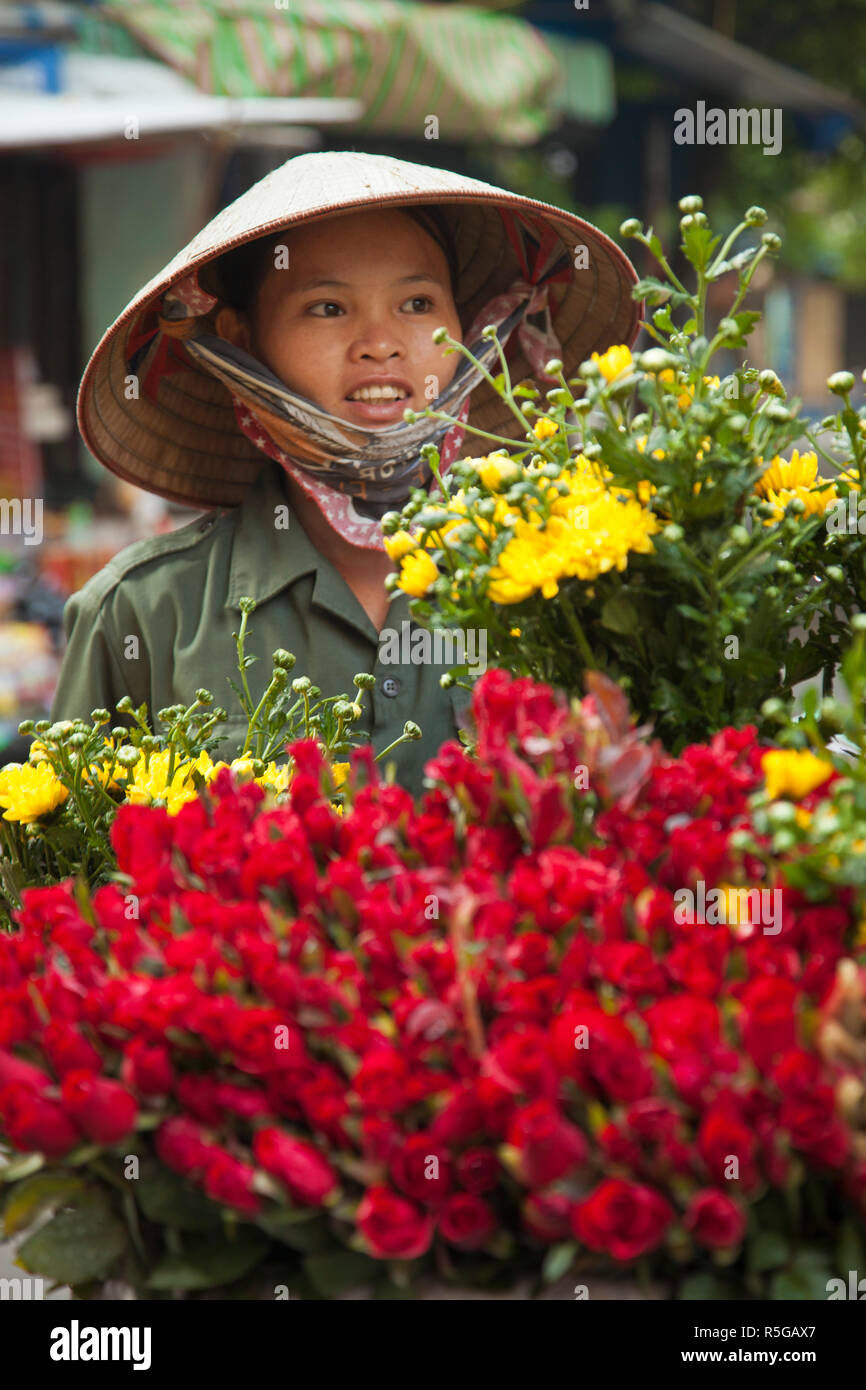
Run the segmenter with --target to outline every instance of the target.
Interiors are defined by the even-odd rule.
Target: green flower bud
[[[777,400],[773,400],[768,405],[764,413],[766,418],[775,422],[782,423],[791,419],[791,411],[783,404]]]
[[[406,408],[403,413],[403,420],[407,423],[415,423],[416,419],[418,418],[417,413],[410,408]]]
[[[833,374],[828,378],[827,383],[829,390],[836,394],[844,395],[851,391],[854,385],[854,379],[853,374],[849,371],[840,371]]]
[[[785,388],[776,373],[771,369],[764,369],[759,374],[757,379],[759,385],[764,392],[784,398],[786,394]]]
[[[278,666],[287,670],[291,670],[296,661],[296,657],[290,652],[285,649],[278,649],[272,653],[272,662],[274,666]]]
[[[845,578],[844,572],[840,566],[835,565],[831,565],[826,568],[825,572],[827,577],[831,582],[839,584],[843,583]]]
[[[416,741],[422,738],[422,731],[419,725],[412,721],[406,721],[404,725],[403,736],[412,741]]]
[[[202,705],[205,706],[212,704],[214,698],[211,692],[203,688],[199,688],[195,693],[197,702]]]
[[[806,510],[806,504],[801,498],[795,497],[788,502],[786,510],[787,510],[798,516],[804,514]]]
[[[736,525],[731,528],[730,537],[732,543],[740,547],[749,544],[751,539],[749,531],[743,525]]]
[[[570,393],[560,387],[551,390],[546,393],[546,397],[554,406],[567,405],[569,402]]]
[[[761,706],[761,713],[767,719],[777,721],[781,718],[787,718],[787,709],[783,701],[777,697],[773,697],[765,700]]]
[[[579,376],[587,380],[598,379],[601,375],[601,371],[598,365],[590,359],[580,364],[578,371]]]
[[[577,415],[581,415],[588,414],[592,408],[592,403],[584,397],[574,402],[571,408]]]
[[[694,227],[699,227],[708,225],[707,215],[699,211],[693,214],[688,214],[680,219],[680,227],[684,232]]]
[[[725,317],[719,322],[719,332],[726,338],[731,338],[738,337],[740,333],[739,327],[734,319]]]
[[[552,359],[545,365],[544,374],[548,376],[553,376],[563,371],[563,362],[559,359]]]
[[[678,365],[678,360],[669,352],[660,348],[651,348],[639,355],[638,364],[643,371],[652,374],[661,373],[662,371],[675,369]]]
[[[683,213],[695,213],[701,211],[703,207],[703,198],[697,195],[688,195],[680,199],[678,205],[679,210]]]
[[[288,681],[288,674],[287,670],[280,666],[275,666],[272,673],[270,684],[274,689],[280,689],[286,685]]]
[[[392,510],[384,514],[380,522],[382,529],[385,534],[390,534],[400,529],[402,520],[399,512]]]
[[[451,674],[446,672],[440,678],[439,683],[441,688],[448,689],[452,687],[455,683],[454,678]]]
[[[497,326],[492,324],[484,327],[481,333],[481,337],[486,340],[494,340],[497,336]]]
[[[683,540],[685,532],[680,524],[672,523],[664,527],[662,534],[666,540],[676,543]]]
[[[312,683],[309,677],[304,676],[293,679],[292,686],[293,691],[297,694],[309,694],[312,689]]]
[[[91,723],[98,726],[110,722],[110,712],[103,708],[98,708],[90,712],[90,719]]]
[[[850,626],[852,631],[860,633],[866,632],[866,613],[857,613],[852,616],[850,620]]]
[[[776,563],[776,572],[781,575],[788,576],[795,574],[795,566],[790,560],[782,559]]]
[[[376,680],[375,676],[370,673],[363,672],[356,674],[353,678],[353,684],[360,689],[371,689],[375,686]]]
[[[765,209],[756,205],[752,205],[746,212],[744,216],[744,220],[747,226],[756,227],[764,225],[768,219],[768,215]]]
[[[111,729],[111,737],[115,743],[121,742],[123,740],[128,736],[129,730],[122,726],[116,726]]]
[[[128,695],[124,695],[117,703],[115,707],[118,713],[131,713],[134,707],[131,699]]]
[[[782,244],[781,238],[776,233],[764,233],[762,237],[762,243],[770,253],[775,253],[781,250]]]
[[[18,733],[23,736],[31,734],[34,730],[34,721],[30,718],[20,722],[18,726]]]
[[[446,341],[449,337],[448,331],[444,326],[440,326],[432,333],[432,340],[434,344],[440,344]]]
[[[641,222],[635,218],[629,218],[621,223],[619,230],[620,234],[623,238],[631,238],[636,237],[642,234],[643,230]]]
[[[239,601],[239,608],[242,614],[250,614],[255,611],[256,605],[255,599],[247,596],[248,597],[242,597]]]
[[[602,451],[601,445],[596,442],[590,442],[583,446],[582,451],[585,458],[589,460],[600,458]]]
[[[123,767],[129,769],[133,767],[138,761],[140,754],[139,749],[129,745],[125,745],[118,750],[116,756],[117,762]]]

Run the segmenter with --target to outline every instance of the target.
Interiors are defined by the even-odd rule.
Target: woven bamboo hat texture
[[[195,272],[200,284],[209,283],[201,271],[225,252],[258,237],[365,209],[440,203],[451,222],[459,271],[454,298],[462,322],[467,325],[493,296],[505,290],[522,271],[496,208],[513,209],[543,232],[545,223],[560,240],[573,266],[575,247],[587,247],[567,283],[551,287],[551,318],[567,376],[586,358],[615,344],[633,344],[641,325],[642,307],[630,297],[637,275],[626,255],[602,231],[571,213],[453,172],[361,151],[312,152],[293,157],[261,180],[211,220],[129,303],[97,345],[85,370],[78,397],[78,424],[85,443],[100,462],[120,477],[169,500],[201,508],[238,505],[266,459],[239,430],[228,389],[188,357],[177,336],[165,345],[174,358],[153,392],[129,390],[131,350],[161,305],[163,295]],[[517,437],[521,426],[487,382],[472,391],[468,424],[511,438]],[[533,375],[520,350],[508,364],[514,382]],[[474,435],[466,433],[466,453],[472,452]]]

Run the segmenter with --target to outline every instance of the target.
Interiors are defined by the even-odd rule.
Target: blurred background
[[[727,230],[751,202],[765,205],[785,245],[780,260],[756,277],[749,305],[765,313],[749,354],[754,363],[773,366],[811,414],[821,418],[831,406],[825,379],[833,370],[866,368],[866,187],[864,155],[866,0],[690,0],[667,4],[630,0],[493,0],[487,4],[362,0],[121,0],[21,4],[0,2],[0,762],[26,757],[29,741],[16,738],[17,721],[48,712],[61,655],[64,600],[127,543],[190,521],[195,514],[123,484],[91,458],[75,432],[74,407],[78,382],[93,347],[124,304],[212,215],[276,165],[308,150],[357,149],[449,168],[575,211],[615,236],[623,218],[637,215],[673,244],[678,197],[698,191],[713,222]],[[700,101],[711,106],[777,108],[783,112],[783,151],[766,157],[760,147],[676,145],[673,113]],[[6,501],[43,499],[42,538],[38,545],[15,533]]]

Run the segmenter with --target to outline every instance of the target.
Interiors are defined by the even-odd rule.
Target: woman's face
[[[461,326],[450,288],[447,260],[441,248],[417,223],[397,210],[367,210],[295,229],[276,237],[266,272],[258,287],[248,316],[226,307],[217,314],[216,325],[219,334],[254,354],[290,388],[341,418],[374,428],[400,421],[406,408],[422,411],[446,388],[458,368],[459,353],[444,356],[444,346],[432,343],[432,331],[443,325],[454,339],[462,341]],[[359,388],[375,381],[406,393],[403,399],[349,400]]]

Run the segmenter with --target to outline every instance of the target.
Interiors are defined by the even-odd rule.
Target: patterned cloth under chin
[[[381,516],[405,504],[413,487],[426,487],[432,496],[439,486],[420,450],[428,442],[438,446],[440,474],[447,472],[460,452],[470,408],[470,394],[488,372],[500,370],[496,343],[480,335],[485,326],[494,325],[503,351],[516,329],[519,346],[537,377],[551,381],[543,369],[549,360],[561,356],[561,346],[552,327],[549,292],[554,285],[565,285],[573,272],[569,256],[550,227],[532,224],[514,210],[498,208],[522,273],[478,312],[462,338],[481,367],[462,355],[454,377],[429,407],[448,416],[444,420],[422,415],[413,422],[401,421],[373,431],[333,415],[291,390],[255,357],[209,331],[201,320],[219,301],[200,288],[195,271],[165,293],[156,331],[133,332],[129,346],[129,369],[138,373],[144,390],[153,395],[160,376],[179,369],[185,354],[230,389],[239,430],[261,451],[278,462],[316,504],[333,529],[355,547],[384,552]]]

